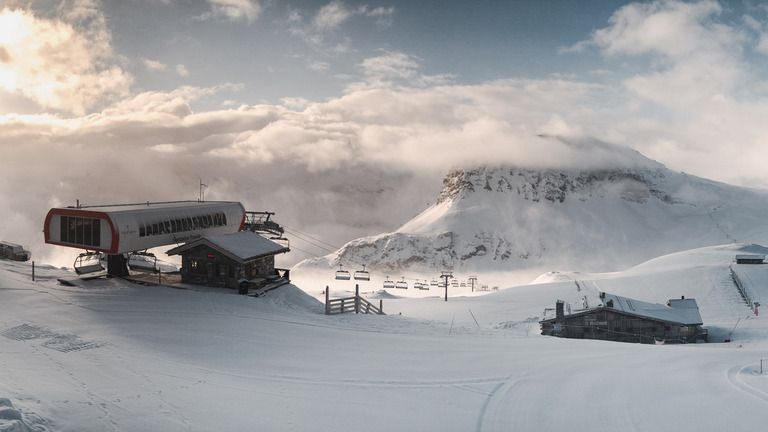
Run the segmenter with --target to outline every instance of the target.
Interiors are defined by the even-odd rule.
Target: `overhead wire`
[[[341,247],[326,242],[311,235],[285,225],[282,225],[286,232],[297,238],[319,249],[328,253],[336,253]],[[428,277],[409,277],[400,275],[400,279],[405,280],[418,282],[423,279],[425,285],[431,285],[427,282]],[[348,258],[343,258],[344,263],[340,263],[340,265],[344,265],[365,267],[367,265],[356,262]],[[305,253],[316,258],[320,258],[321,256],[299,248],[292,245],[291,248]],[[380,275],[389,278],[389,274],[382,272],[373,271],[367,270],[370,275]],[[391,274],[397,274],[397,272],[392,272]],[[335,248],[330,250],[328,247]],[[432,277],[432,279],[437,279],[436,277]]]

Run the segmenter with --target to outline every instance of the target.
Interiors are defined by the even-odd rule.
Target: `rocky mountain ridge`
[[[595,167],[576,169],[539,169],[516,167],[481,167],[451,170],[445,177],[436,203],[394,232],[352,240],[335,253],[301,264],[325,266],[362,266],[388,274],[438,272],[444,269],[481,272],[537,268],[588,271],[616,271],[667,253],[706,246],[738,242],[758,243],[768,241],[768,227],[763,217],[768,213],[768,192],[732,186],[673,171],[638,154],[633,163],[610,167]]]

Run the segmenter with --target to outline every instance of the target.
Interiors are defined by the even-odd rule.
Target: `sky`
[[[767,137],[763,126],[768,115],[768,7],[757,1],[590,1],[415,1],[95,0],[0,0],[0,166],[4,180],[0,185],[0,239],[28,245],[37,256],[52,259],[55,248],[42,245],[42,219],[52,206],[199,199],[202,181],[207,199],[239,200],[251,211],[276,211],[276,221],[335,247],[357,237],[392,231],[434,202],[445,174],[451,168],[494,164],[558,166],[570,162],[536,138],[540,134],[592,138],[636,150],[672,169],[741,186],[768,188],[764,153]],[[296,259],[326,253],[298,240],[291,245]]]

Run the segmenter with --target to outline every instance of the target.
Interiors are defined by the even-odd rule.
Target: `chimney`
[[[560,300],[557,300],[556,305],[556,321],[560,321],[564,320],[564,301]]]

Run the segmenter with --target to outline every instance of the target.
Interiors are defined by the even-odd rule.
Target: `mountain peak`
[[[570,141],[558,138],[541,137],[551,149],[553,145],[572,156],[573,164],[561,166],[486,166],[452,169],[446,175],[436,203],[392,233],[354,240],[326,259],[332,265],[364,264],[370,269],[390,272],[450,269],[472,271],[502,271],[532,269],[575,269],[581,271],[616,271],[671,252],[736,242],[762,243],[768,241],[768,233],[763,216],[768,210],[768,193],[724,184],[672,171],[632,150],[592,140]]]

